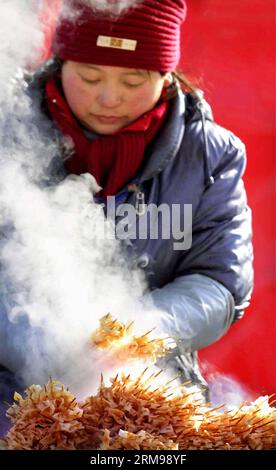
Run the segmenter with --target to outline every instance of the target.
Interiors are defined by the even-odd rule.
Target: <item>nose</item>
[[[114,86],[105,86],[100,92],[97,98],[98,103],[103,107],[112,109],[113,108],[117,108],[122,102],[122,96],[118,87]]]

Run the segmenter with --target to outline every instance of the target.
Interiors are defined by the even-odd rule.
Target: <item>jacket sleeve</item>
[[[27,363],[33,366],[39,356],[43,355],[43,346],[45,342],[42,327],[31,325],[27,315],[24,311],[14,316],[11,311],[16,304],[13,299],[14,295],[13,286],[6,271],[0,263],[0,364],[14,373],[19,374],[25,368]]]
[[[46,383],[50,375],[56,377],[68,369],[64,368],[64,363],[65,359],[58,341],[52,333],[47,328],[45,323],[32,322],[24,310],[20,311],[14,314],[13,309],[18,307],[14,294],[14,286],[9,275],[0,262],[0,365],[7,369],[17,376],[24,379],[28,385],[36,380],[36,383]],[[72,357],[70,352],[70,358],[72,364],[73,362]]]
[[[222,145],[216,145],[215,124],[209,123],[209,136],[215,155],[213,160],[212,173],[214,180],[214,184],[205,189],[200,202],[193,215],[193,223],[192,244],[190,249],[181,253],[174,281],[152,292],[152,299],[155,305],[163,311],[162,322],[166,330],[175,337],[183,338],[183,345],[190,349],[199,349],[212,343],[221,337],[225,333],[232,323],[241,317],[245,308],[249,305],[253,284],[253,270],[252,266],[253,256],[252,243],[251,212],[247,204],[247,199],[242,178],[246,162],[245,149],[243,144],[238,138],[228,131],[218,128],[228,136],[222,156],[216,149]]]
[[[162,289],[157,289],[151,293],[151,299],[154,305],[160,312],[160,330],[164,331],[176,340],[181,353],[193,350],[198,350],[213,343],[225,334],[233,321],[234,313],[234,301],[232,296],[226,288],[216,281],[206,276],[198,274],[177,277],[173,282],[166,285]]]
[[[7,310],[2,302],[0,305],[0,365],[2,365],[15,373],[20,371],[25,365],[25,358],[28,353],[27,351],[28,339],[32,333],[31,327],[26,317],[21,317],[15,322],[10,321],[8,317]]]

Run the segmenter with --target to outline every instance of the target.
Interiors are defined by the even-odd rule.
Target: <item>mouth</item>
[[[116,116],[110,116],[94,115],[95,118],[100,122],[109,124],[113,124],[118,122],[123,118]]]

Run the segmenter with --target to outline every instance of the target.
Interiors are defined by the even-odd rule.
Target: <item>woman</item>
[[[135,211],[136,220],[128,239],[127,249],[129,254],[145,272],[149,286],[150,300],[162,313],[162,328],[175,338],[178,346],[176,354],[168,360],[172,368],[181,373],[182,379],[198,385],[207,392],[207,386],[200,373],[197,362],[197,350],[213,343],[223,336],[234,322],[241,317],[250,300],[252,289],[251,215],[242,180],[246,162],[244,145],[237,137],[214,122],[210,108],[195,89],[183,89],[175,71],[180,58],[180,30],[186,15],[185,0],[145,0],[120,15],[114,16],[93,9],[85,2],[71,0],[71,6],[77,15],[61,15],[53,42],[53,58],[34,75],[29,86],[29,93],[52,123],[53,136],[58,132],[61,145],[69,137],[72,144],[71,152],[60,170],[72,174],[92,173],[101,188],[96,199],[107,206],[110,198],[115,197],[117,210],[127,204]],[[121,223],[120,211],[116,211],[116,224]],[[136,230],[142,226],[142,233]]]

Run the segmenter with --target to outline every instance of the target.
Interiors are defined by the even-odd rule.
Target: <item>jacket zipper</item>
[[[147,209],[147,205],[145,202],[145,195],[143,191],[135,184],[131,184],[128,186],[128,190],[131,192],[137,193],[136,194],[136,200],[135,204],[136,214],[139,216],[141,216],[145,214]]]

